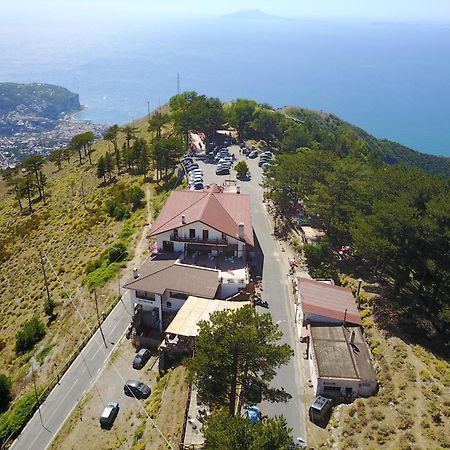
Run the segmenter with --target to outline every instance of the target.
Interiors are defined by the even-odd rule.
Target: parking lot
[[[50,448],[55,449],[63,448],[68,449],[79,449],[82,441],[82,447],[88,449],[101,449],[112,448],[118,443],[131,442],[136,427],[141,423],[137,416],[143,412],[140,406],[146,401],[124,395],[124,383],[130,379],[140,380],[149,386],[153,390],[156,383],[157,373],[157,363],[155,367],[156,372],[151,368],[157,359],[153,356],[142,370],[133,369],[132,362],[136,351],[128,340],[122,339],[113,353],[107,366],[94,378],[95,382],[91,384],[90,390],[75,409],[52,444]],[[99,419],[104,407],[110,401],[117,401],[120,407],[118,415],[111,429],[104,429],[100,427]]]

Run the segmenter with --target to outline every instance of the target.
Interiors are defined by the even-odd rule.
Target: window
[[[207,230],[203,230],[203,240],[208,240],[209,238],[209,231]]]
[[[188,297],[189,296],[183,293],[176,292],[170,291],[169,296],[174,299],[186,300]]]
[[[222,233],[222,240],[226,240],[226,234],[224,233]]]
[[[144,291],[136,291],[136,297],[142,299],[151,301],[155,301],[155,294],[151,293],[148,293]]]
[[[169,301],[166,302],[166,307],[168,308],[172,308],[172,303]]]
[[[173,233],[174,238],[178,238],[178,229],[175,229],[174,228]]]
[[[192,239],[196,237],[196,230],[194,229],[189,229],[189,237]]]

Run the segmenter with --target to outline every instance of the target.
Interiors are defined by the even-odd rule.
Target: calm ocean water
[[[243,97],[269,103],[275,106],[296,105],[329,111],[379,137],[387,138],[424,152],[450,156],[450,25],[427,24],[341,23],[271,19],[247,21],[217,18],[193,23],[129,23],[119,27],[66,26],[43,28],[36,24],[0,23],[0,81],[26,82],[37,81],[62,85],[80,94],[80,101],[89,107],[80,116],[101,123],[124,123],[146,115],[148,104],[152,110],[177,92],[177,73],[180,73],[180,90],[192,90],[225,100]]]

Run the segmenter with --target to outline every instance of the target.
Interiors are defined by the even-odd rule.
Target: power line
[[[45,255],[46,259],[47,259],[53,273],[58,281],[62,287],[67,297],[75,309],[77,313],[88,330],[92,334],[93,334],[92,330],[75,304],[64,284],[56,272],[49,258]],[[164,435],[147,411],[142,405],[137,398],[131,390],[133,397],[136,401],[140,408],[144,413],[163,438],[166,443],[170,449],[174,450],[174,448]],[[97,388],[96,383],[91,374],[88,367],[83,354],[83,349],[80,353],[82,357],[90,376],[99,396],[103,403],[104,402]],[[99,350],[103,351],[104,354],[107,360],[109,360],[112,354],[112,352],[108,355],[105,348],[99,343]],[[114,365],[112,365],[113,369],[125,385],[125,379],[117,369]]]

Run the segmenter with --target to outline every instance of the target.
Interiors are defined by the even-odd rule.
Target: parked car
[[[135,356],[132,364],[134,369],[142,369],[150,358],[151,354],[150,350],[143,348],[138,351],[138,352]]]
[[[252,150],[248,155],[249,158],[252,159],[256,158],[258,155],[258,154],[257,150]]]
[[[115,401],[111,401],[106,404],[106,405],[100,417],[100,426],[103,428],[111,428],[114,422],[114,421],[118,414],[119,410],[119,403]]]
[[[151,392],[151,390],[149,386],[145,384],[140,381],[134,380],[129,380],[125,383],[124,387],[124,391],[125,395],[130,396],[134,396],[137,398],[148,398]]]
[[[270,151],[265,151],[261,154],[261,158],[263,156],[268,156],[266,157],[271,158],[273,157],[273,153]]]
[[[187,172],[189,173],[193,171],[195,169],[199,169],[199,168],[198,164],[195,163],[187,167],[186,168]]]
[[[230,169],[226,167],[220,167],[222,168],[217,168],[216,173],[216,175],[229,175],[230,173]]]
[[[258,163],[258,167],[259,165],[260,167],[264,164],[269,162],[270,160],[269,158],[265,157],[266,158],[261,158]]]
[[[203,182],[195,182],[193,186],[194,190],[200,190],[204,188],[204,186]]]
[[[309,416],[312,422],[319,421],[323,421],[331,410],[332,404],[332,400],[328,398],[322,396],[318,396],[311,405],[309,409]]]

